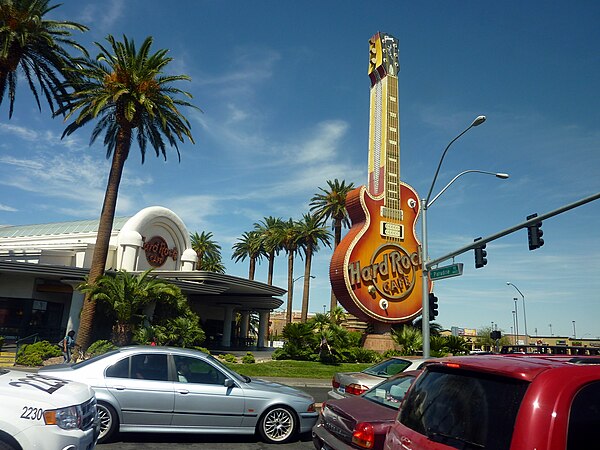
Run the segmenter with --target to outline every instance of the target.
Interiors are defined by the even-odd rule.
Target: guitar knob
[[[379,303],[380,308],[384,310],[388,310],[387,309],[389,305],[388,301],[385,299],[381,299]]]
[[[416,207],[417,203],[415,199],[414,198],[410,198],[407,203],[409,207],[411,209]]]

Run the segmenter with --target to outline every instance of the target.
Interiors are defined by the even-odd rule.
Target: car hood
[[[326,403],[327,407],[337,414],[353,421],[353,423],[364,422],[393,422],[399,410],[384,406],[358,396],[336,400],[328,400]]]
[[[25,401],[31,401],[37,403],[42,402],[51,407],[61,407],[83,403],[89,399],[94,395],[94,391],[87,385],[82,383],[64,380],[56,377],[40,374],[11,370],[0,370],[0,398],[4,398],[9,396],[18,397]]]
[[[264,380],[260,379],[256,379],[252,378],[250,382],[245,385],[251,389],[265,391],[276,393],[291,395],[295,397],[302,397],[310,401],[314,401],[313,397],[303,391],[287,385],[271,381]]]

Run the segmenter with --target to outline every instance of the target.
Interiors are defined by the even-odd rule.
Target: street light
[[[286,323],[290,323],[293,321],[293,317],[292,306],[290,302],[290,293],[289,291],[287,295],[288,297],[288,308],[286,318]],[[294,283],[300,279],[305,277],[305,275],[302,275],[292,280],[292,299],[293,297]],[[314,279],[315,277],[314,275],[310,275],[310,278]]]
[[[513,286],[521,296],[522,298],[523,308],[524,328],[527,341],[529,337],[527,329],[527,325],[525,307],[525,299],[524,294],[520,291],[518,287],[511,282],[509,281],[505,283],[510,286]]]
[[[423,349],[423,358],[430,358],[430,341],[429,318],[428,302],[429,296],[428,267],[427,269],[428,253],[427,230],[427,223],[426,215],[428,207],[460,176],[471,171],[466,171],[458,175],[446,185],[438,195],[430,202],[431,195],[434,187],[443,161],[448,150],[453,143],[473,127],[478,126],[486,121],[486,117],[481,115],[476,118],[469,126],[452,140],[446,147],[440,159],[432,182],[426,197],[421,199],[421,206],[422,216],[421,220],[422,232],[422,246],[421,250],[422,264],[422,327]],[[487,173],[482,171],[472,171],[474,172]]]
[[[572,321],[573,327],[573,338],[576,339],[576,335],[575,320]]]
[[[515,326],[516,338],[515,343],[518,344],[519,329],[518,328],[518,314],[517,303],[518,299],[517,298],[513,298],[515,306],[515,308],[513,312],[515,320]]]
[[[516,311],[514,310],[512,311],[513,319],[513,327],[510,328],[512,329],[516,329]],[[517,334],[515,333],[514,337],[515,345],[517,345],[518,344],[517,339]]]

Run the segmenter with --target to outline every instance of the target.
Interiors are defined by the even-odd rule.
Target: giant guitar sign
[[[415,233],[415,227],[420,208],[417,193],[412,187],[400,180],[399,117],[398,112],[398,41],[390,35],[378,32],[370,39],[369,76],[371,81],[370,102],[369,151],[368,185],[352,190],[346,198],[346,207],[352,223],[351,228],[334,252],[330,266],[330,279],[333,291],[340,303],[351,313],[364,320],[372,322],[397,323],[407,322],[420,314],[422,303],[421,247]]]

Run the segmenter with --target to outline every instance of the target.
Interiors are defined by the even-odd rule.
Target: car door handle
[[[183,390],[178,390],[179,393],[184,395],[189,393],[189,390],[185,390],[181,389]]]
[[[126,388],[125,386],[121,385],[116,385],[112,387],[113,389],[120,390],[125,390]]]

